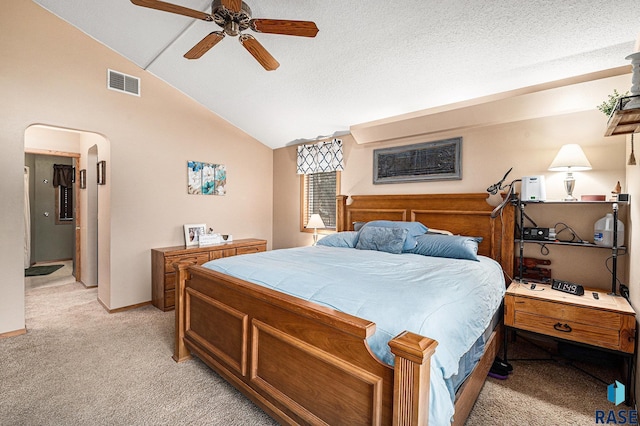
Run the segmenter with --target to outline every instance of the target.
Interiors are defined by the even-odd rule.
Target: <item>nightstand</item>
[[[584,296],[578,296],[551,289],[551,285],[536,283],[535,289],[531,289],[531,284],[512,282],[507,291],[505,297],[504,322],[506,327],[517,330],[523,330],[559,339],[615,352],[628,358],[628,368],[625,386],[628,403],[633,361],[635,353],[636,326],[635,313],[626,299],[620,296],[611,295],[601,290],[585,288]],[[507,350],[507,339],[505,339],[504,355],[506,360]],[[592,294],[597,293],[597,300]]]

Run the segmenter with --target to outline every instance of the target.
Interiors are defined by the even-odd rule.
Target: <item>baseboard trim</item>
[[[79,282],[87,289],[96,288],[99,286],[96,284],[92,285],[88,285],[82,281],[77,281]]]
[[[26,334],[27,332],[26,328],[25,328],[17,330],[3,333],[0,333],[0,339],[8,338],[13,337],[20,335]]]
[[[109,309],[98,297],[98,301],[101,305],[108,313],[112,314],[139,308],[144,306],[151,305],[151,301],[141,303],[114,309]]]

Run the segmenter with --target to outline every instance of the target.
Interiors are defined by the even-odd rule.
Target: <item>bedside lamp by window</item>
[[[320,229],[325,228],[325,225],[322,219],[319,214],[312,214],[307,224],[306,228],[312,228],[314,229],[313,240],[314,241],[313,245],[316,245],[318,237],[317,229],[320,228]]]
[[[575,184],[575,179],[573,176],[572,172],[577,171],[584,171],[592,169],[591,165],[579,144],[567,144],[562,146],[560,150],[549,167],[548,171],[560,171],[567,172],[564,182],[565,188],[567,195],[563,201],[575,201],[577,200],[572,194]]]

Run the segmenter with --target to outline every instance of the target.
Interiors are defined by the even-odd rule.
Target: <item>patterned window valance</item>
[[[308,174],[324,172],[340,171],[344,170],[342,145],[342,141],[337,138],[329,142],[322,142],[311,145],[300,145],[297,149],[297,174]]]

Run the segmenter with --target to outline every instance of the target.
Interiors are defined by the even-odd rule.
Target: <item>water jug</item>
[[[599,246],[609,247],[613,247],[613,229],[614,221],[612,213],[607,213],[606,216],[597,221],[594,226],[594,243]],[[619,247],[624,245],[624,224],[618,219],[617,230],[617,246]]]

